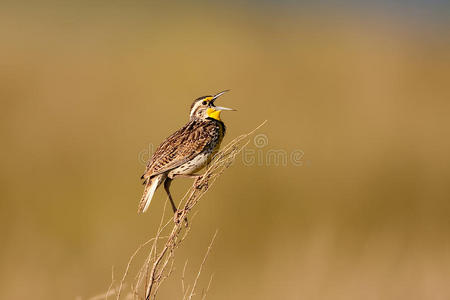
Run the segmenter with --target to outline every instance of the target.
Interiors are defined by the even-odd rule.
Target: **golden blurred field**
[[[271,1],[221,4],[217,2],[173,2],[169,5],[156,2],[5,2],[0,5],[0,81],[2,153],[1,157],[0,248],[0,299],[86,299],[106,291],[111,281],[111,266],[120,277],[131,253],[155,232],[165,199],[164,191],[159,189],[148,213],[140,217],[135,213],[142,190],[139,178],[145,166],[138,157],[186,122],[192,99],[226,89],[233,89],[217,102],[239,110],[222,116],[229,129],[224,143],[268,120],[259,133],[267,136],[268,144],[260,149],[251,142],[248,149],[256,151],[280,150],[305,153],[300,165],[246,164],[240,161],[225,173],[200,204],[190,237],[177,255],[177,270],[160,293],[160,299],[181,299],[180,269],[189,257],[188,279],[191,283],[216,227],[219,233],[198,285],[205,287],[211,274],[215,273],[208,299],[450,299],[450,256],[450,48],[448,6],[437,1],[397,10],[388,5],[375,10],[365,7],[282,4]],[[173,184],[173,195],[180,197],[191,181],[182,178]]]

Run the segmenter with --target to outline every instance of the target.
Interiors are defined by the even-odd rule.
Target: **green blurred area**
[[[214,272],[209,299],[448,299],[450,295],[450,220],[450,137],[450,44],[448,24],[377,14],[365,14],[346,8],[339,10],[251,3],[145,3],[131,2],[6,3],[0,11],[0,83],[2,147],[0,181],[0,233],[3,241],[0,250],[0,299],[85,299],[108,290],[114,265],[116,279],[120,277],[130,256],[138,245],[154,235],[165,203],[164,191],[158,191],[147,215],[135,214],[142,191],[139,178],[145,167],[140,157],[187,121],[192,99],[226,89],[233,90],[219,100],[221,105],[237,108],[238,112],[222,114],[228,130],[224,143],[268,120],[258,133],[266,135],[268,144],[260,148],[251,141],[248,149],[265,156],[272,150],[303,153],[301,164],[245,164],[241,159],[221,177],[199,205],[189,238],[177,254],[176,271],[161,291],[161,299],[182,299],[180,272],[188,257],[187,279],[191,284],[216,227],[220,232],[198,284],[204,288]],[[178,200],[192,181],[181,179],[171,185]]]

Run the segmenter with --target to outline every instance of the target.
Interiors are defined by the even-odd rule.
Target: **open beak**
[[[223,107],[217,106],[215,106],[214,109],[218,111],[236,111],[235,109]]]
[[[217,106],[214,105],[215,100],[222,95],[231,90],[225,90],[213,96],[213,98],[210,103],[211,103],[214,108],[214,110],[219,111],[236,111],[235,109],[223,107]]]
[[[216,100],[216,99],[225,93],[231,90],[224,90],[224,91],[217,93],[219,94],[214,95],[212,101]]]

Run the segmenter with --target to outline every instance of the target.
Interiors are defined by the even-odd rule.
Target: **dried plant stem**
[[[117,295],[116,300],[119,300],[120,299],[121,291],[123,287],[123,284],[127,275],[132,262],[137,254],[139,253],[142,248],[148,244],[156,239],[156,238],[157,237],[153,238],[140,245],[137,250],[133,253],[129,260],[125,271],[120,283]],[[159,237],[162,238],[166,238],[164,237]]]
[[[214,275],[213,273],[210,277],[210,279],[207,286],[205,291],[204,291],[202,296],[202,300],[206,299],[206,296],[210,288]]]
[[[108,296],[111,290],[112,286],[113,286],[115,281],[114,276],[114,266],[112,266],[111,274],[112,272],[111,279],[111,283],[109,287],[108,288],[105,299],[108,300]]]
[[[212,239],[205,255],[201,264],[193,285],[189,298],[189,300],[194,296],[194,293],[197,283],[198,280],[202,271],[203,267],[210,252],[213,244],[218,232],[218,230],[217,229]]]
[[[181,280],[182,288],[183,296],[185,293],[185,285],[184,281],[186,269],[188,261],[187,259],[186,261],[183,268]],[[183,298],[184,300],[184,297]]]
[[[236,157],[249,142],[248,137],[266,123],[265,121],[249,133],[238,136],[220,151],[216,155],[202,176],[198,178],[185,194],[180,203],[179,208],[174,218],[165,221],[167,201],[166,201],[160,223],[155,237],[140,245],[136,251],[132,254],[129,260],[124,273],[117,289],[110,288],[104,297],[116,293],[116,300],[120,299],[125,280],[129,272],[130,267],[137,254],[146,246],[151,244],[150,250],[143,264],[140,268],[131,287],[131,291],[127,295],[127,299],[155,299],[159,288],[164,280],[169,277],[173,270],[175,251],[185,239],[190,231],[192,220],[196,215],[192,216],[190,223],[184,222],[191,211],[220,175],[235,162]],[[192,287],[185,285],[184,278],[187,262],[185,263],[182,276],[182,285],[183,299],[191,299],[194,295],[198,280],[217,234],[216,230],[199,269]],[[206,298],[206,293],[209,289],[212,279],[212,275],[207,288],[202,294],[202,299]],[[168,234],[162,235],[168,228],[171,223],[173,227]],[[162,246],[158,245],[160,240],[166,240]]]

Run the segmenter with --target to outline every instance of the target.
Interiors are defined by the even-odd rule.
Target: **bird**
[[[147,163],[145,171],[141,178],[143,181],[144,191],[138,207],[138,213],[143,213],[147,211],[155,192],[162,183],[171,203],[173,212],[176,213],[177,209],[170,192],[170,188],[172,180],[177,177],[183,177],[198,178],[202,175],[195,174],[208,164],[209,164],[214,156],[218,151],[225,134],[226,128],[224,123],[220,117],[221,111],[234,111],[235,109],[217,106],[216,107],[215,102],[218,98],[230,90],[226,90],[213,95],[202,96],[194,100],[190,109],[190,113],[189,122],[164,140],[157,148]]]

